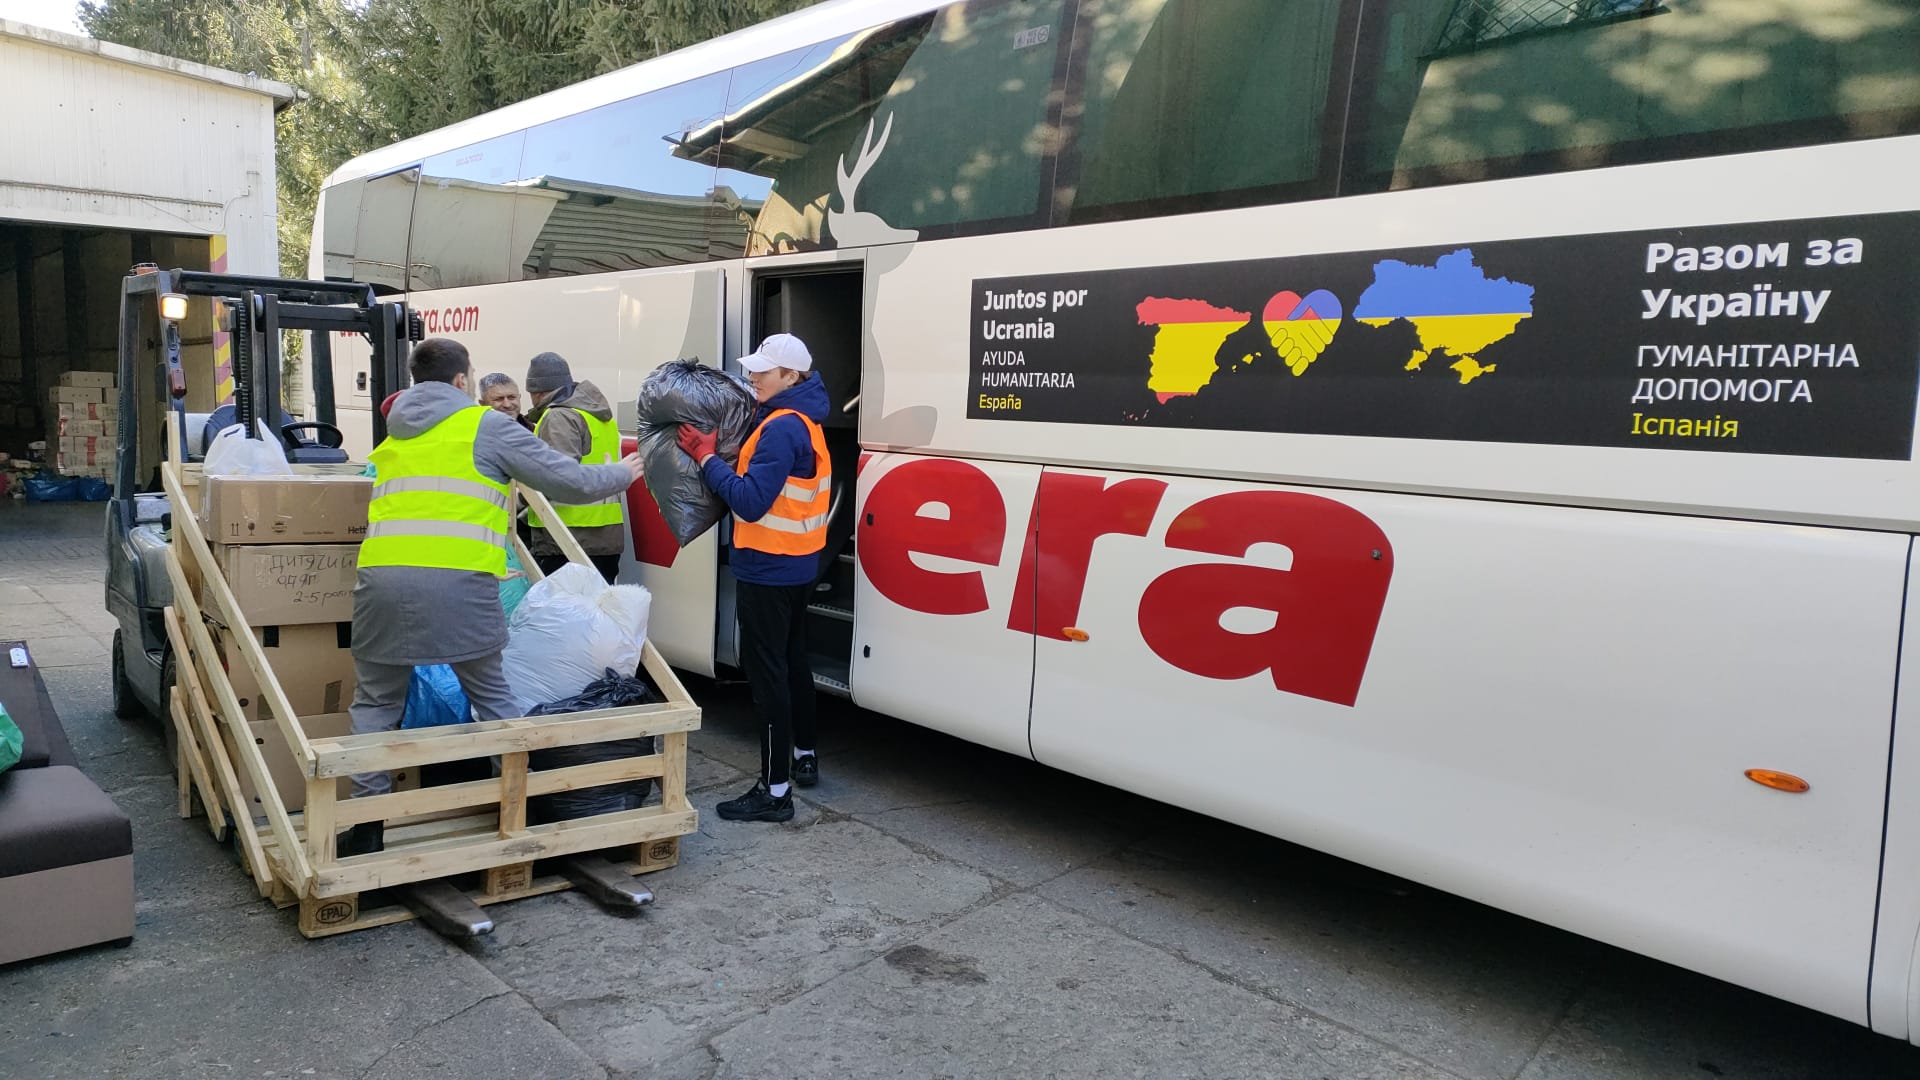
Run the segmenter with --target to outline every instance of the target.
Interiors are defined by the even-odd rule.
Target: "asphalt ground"
[[[457,946],[412,922],[309,942],[250,886],[231,852],[178,812],[157,727],[111,716],[101,507],[0,504],[0,636],[28,638],[83,767],[133,819],[138,903],[135,942],[0,967],[0,1076],[13,1077],[914,1077],[1687,1078],[1920,1077],[1920,1050],[1819,1014],[1301,848],[831,701],[822,706],[822,779],[788,825],[723,823],[712,805],[746,788],[758,758],[744,687],[688,679],[706,719],[691,741],[689,782],[703,825],[683,842],[680,866],[646,877],[658,900],[640,919],[613,919],[573,892],[493,906],[494,934]]]

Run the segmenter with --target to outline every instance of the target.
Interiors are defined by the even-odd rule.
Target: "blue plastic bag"
[[[470,704],[452,668],[448,665],[416,666],[412,675],[401,724],[402,729],[411,729],[442,726],[469,722],[471,718]]]
[[[34,475],[26,478],[23,483],[26,502],[56,502],[77,501],[81,498],[79,490],[80,479],[48,475]]]
[[[107,501],[111,496],[111,489],[107,482],[99,478],[93,477],[77,478],[76,498],[81,501]]]

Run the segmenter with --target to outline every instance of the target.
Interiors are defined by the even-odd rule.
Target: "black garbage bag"
[[[535,824],[638,809],[651,791],[651,779],[640,779],[530,798],[528,802],[528,822]],[[663,696],[644,679],[624,675],[607,668],[604,675],[574,697],[536,707],[528,715],[550,715],[639,705],[663,701]],[[649,737],[533,750],[529,755],[529,769],[538,771],[590,764],[653,753],[655,741]]]
[[[736,463],[740,449],[750,432],[757,402],[751,388],[740,378],[699,364],[697,360],[681,359],[660,366],[643,381],[637,400],[638,449],[643,458],[645,483],[680,546],[687,545],[711,528],[726,512],[726,506],[704,485],[698,465],[677,446],[678,425],[691,422],[704,431],[717,431],[717,454],[731,466]]]

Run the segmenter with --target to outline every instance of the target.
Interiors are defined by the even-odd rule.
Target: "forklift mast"
[[[139,400],[139,365],[157,360],[168,407],[181,417],[181,445],[165,452],[190,458],[185,420],[186,378],[181,362],[178,323],[189,297],[208,297],[216,306],[216,322],[230,331],[233,350],[233,423],[240,423],[249,438],[260,438],[261,427],[282,441],[291,461],[341,459],[332,362],[332,333],[356,333],[370,342],[372,397],[376,403],[406,384],[405,363],[412,343],[424,337],[420,318],[401,303],[380,301],[371,285],[351,282],[323,282],[191,271],[141,268],[124,280],[120,324],[121,444],[137,431],[138,410],[157,403]],[[311,331],[314,420],[294,423],[281,407],[281,330]],[[115,490],[129,492],[137,482],[135,454],[120,454]],[[385,418],[375,410],[372,420],[376,442],[385,437]]]

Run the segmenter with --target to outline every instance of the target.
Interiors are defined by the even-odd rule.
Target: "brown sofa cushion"
[[[0,877],[8,877],[129,855],[132,850],[131,823],[110,798],[74,767],[58,765],[32,769],[12,769],[0,774]]]
[[[31,645],[18,641],[0,640],[0,701],[23,734],[22,759],[14,768],[37,768],[52,765],[76,765],[77,761],[55,712],[37,667],[13,668],[8,659],[12,647],[26,645],[31,659]]]

